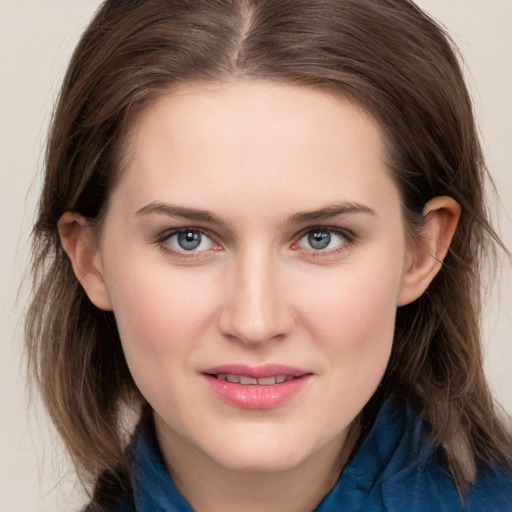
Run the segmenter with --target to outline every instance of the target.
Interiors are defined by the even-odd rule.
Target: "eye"
[[[323,228],[319,227],[308,231],[303,235],[295,245],[300,248],[311,249],[318,251],[329,251],[343,248],[350,243],[351,238],[348,234],[336,229],[330,228]]]
[[[217,248],[217,246],[208,235],[198,229],[186,228],[180,229],[165,233],[158,241],[161,246],[166,250],[174,252],[199,252]]]

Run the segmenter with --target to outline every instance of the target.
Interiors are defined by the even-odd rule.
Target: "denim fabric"
[[[512,470],[508,468],[490,468],[481,472],[462,503],[456,491],[451,475],[441,462],[439,451],[435,449],[425,434],[423,422],[407,403],[390,399],[382,408],[375,424],[356,454],[343,471],[336,485],[317,507],[316,512],[512,512]],[[137,433],[132,446],[134,467],[133,494],[124,496],[119,507],[111,512],[194,512],[173,484],[165,468],[153,430],[143,429]]]

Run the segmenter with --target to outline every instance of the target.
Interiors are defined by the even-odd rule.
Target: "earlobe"
[[[63,248],[71,262],[74,273],[81,284],[92,303],[102,310],[111,310],[112,308],[107,289],[103,277],[103,271],[100,254],[95,234],[85,218],[77,213],[71,212],[66,212],[60,218],[57,225],[61,241]]]
[[[458,203],[452,198],[445,196],[440,196],[432,199],[425,206],[423,211],[424,223],[419,239],[414,241],[409,251],[406,266],[403,273],[400,291],[398,297],[397,305],[400,306],[408,304],[419,298],[428,287],[441,268],[459,221],[461,211]]]

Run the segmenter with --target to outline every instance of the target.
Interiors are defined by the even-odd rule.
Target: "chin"
[[[322,451],[322,447],[326,447],[330,450],[339,450],[339,446],[332,446],[328,435],[325,439],[309,439],[303,435],[290,435],[289,431],[276,433],[260,427],[258,432],[249,430],[242,435],[228,435],[222,442],[219,438],[214,446],[203,446],[203,452],[217,464],[233,472],[248,473],[272,473],[289,471],[299,467],[318,453]],[[337,445],[338,441],[332,440]]]
[[[297,450],[292,454],[281,451],[274,451],[269,454],[266,450],[262,451],[252,452],[230,449],[228,453],[224,453],[216,459],[216,463],[222,466],[229,471],[240,473],[273,473],[290,471],[299,466],[307,457]]]

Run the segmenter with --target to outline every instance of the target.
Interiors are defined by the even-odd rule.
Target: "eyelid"
[[[197,228],[192,226],[184,226],[182,227],[170,228],[163,231],[156,237],[155,242],[162,242],[174,235],[184,232],[189,231],[199,232],[200,234],[212,238],[207,231],[201,228]]]
[[[327,256],[348,250],[348,246],[349,246],[355,243],[357,239],[356,235],[349,229],[326,225],[315,225],[317,226],[312,226],[300,231],[295,237],[291,247],[295,250],[302,250],[310,253],[316,257]],[[297,245],[305,236],[314,231],[320,231],[332,233],[341,237],[346,240],[346,243],[342,243],[332,249],[323,249],[325,250],[311,248],[301,247]]]
[[[167,229],[161,232],[153,241],[164,252],[178,258],[190,260],[196,258],[207,257],[211,251],[219,251],[224,249],[223,245],[217,241],[217,237],[207,229],[193,226],[182,226]],[[326,257],[340,253],[345,252],[357,241],[357,237],[353,231],[349,229],[336,226],[326,225],[315,225],[303,229],[293,237],[293,241],[290,247],[292,250],[310,253],[310,257]],[[212,248],[199,250],[181,250],[165,243],[172,236],[185,231],[194,231],[209,239],[213,246]],[[319,231],[328,232],[341,237],[346,241],[331,249],[317,249],[298,246],[301,239],[308,234],[315,231]]]
[[[167,253],[180,258],[185,259],[197,258],[202,256],[211,250],[221,250],[222,246],[217,242],[215,238],[209,231],[202,228],[191,226],[181,226],[183,227],[170,228],[160,233],[154,241],[154,243],[160,247],[160,249]],[[204,237],[208,238],[214,247],[210,249],[196,250],[192,250],[188,251],[183,249],[176,248],[165,242],[171,237],[187,231],[191,231],[200,233]]]
[[[333,233],[342,236],[348,240],[352,240],[356,238],[355,234],[352,230],[335,226],[327,225],[314,225],[301,230],[301,231],[294,236],[294,239],[299,240],[307,234],[316,231],[321,231]]]

